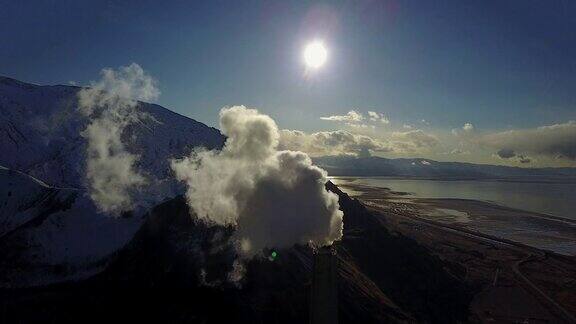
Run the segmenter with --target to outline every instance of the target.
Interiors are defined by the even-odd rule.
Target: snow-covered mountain
[[[84,188],[86,140],[80,135],[90,120],[78,111],[77,92],[82,88],[70,86],[39,86],[0,76],[0,164],[10,169],[24,172],[53,186],[62,187]],[[222,145],[225,139],[218,130],[154,104],[140,103],[137,108],[153,117],[130,126],[122,137],[129,152],[140,156],[137,168],[142,172],[153,175],[158,179],[163,179],[170,173],[169,158],[185,156],[193,147],[202,146],[211,149]]]
[[[139,228],[145,209],[134,215],[127,213],[120,219],[99,212],[86,191],[85,165],[86,139],[80,135],[90,120],[78,111],[77,93],[82,88],[70,86],[38,86],[0,76],[0,255],[0,286],[30,286],[89,276],[102,268],[106,259],[124,245]],[[171,175],[169,159],[187,156],[194,147],[201,146],[211,149],[221,147],[225,139],[218,130],[154,104],[139,103],[137,108],[152,116],[125,129],[122,140],[129,152],[139,156],[137,170],[155,180],[150,185],[162,188],[153,190],[155,197],[138,197],[151,200],[150,206],[182,193],[179,186]]]
[[[0,287],[27,287],[68,280],[85,278],[103,269],[106,259],[124,245],[138,229],[143,220],[139,217],[113,218],[99,213],[90,199],[83,190],[51,187],[39,180],[20,172],[2,168],[0,174],[0,238]]]

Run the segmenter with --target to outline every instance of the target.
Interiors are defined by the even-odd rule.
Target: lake
[[[388,188],[394,191],[408,192],[419,198],[454,198],[486,201],[513,208],[525,210],[573,219],[576,219],[576,183],[532,182],[510,182],[491,180],[452,180],[448,181],[437,180],[404,179],[381,177],[333,177],[335,183],[351,181],[355,184],[384,188]]]

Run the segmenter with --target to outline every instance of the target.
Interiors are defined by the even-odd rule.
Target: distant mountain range
[[[392,159],[377,157],[325,156],[312,159],[314,163],[325,169],[332,176],[381,176],[456,179],[487,179],[508,178],[536,179],[555,178],[562,179],[568,177],[576,177],[576,168],[526,168],[453,162],[440,162],[428,159],[417,158],[409,159],[404,158]]]

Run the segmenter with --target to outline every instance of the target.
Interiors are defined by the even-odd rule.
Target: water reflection
[[[352,183],[376,187],[386,187],[394,191],[411,192],[415,197],[428,198],[454,198],[487,201],[513,208],[548,214],[567,218],[576,219],[574,211],[576,207],[576,183],[541,183],[519,182],[487,181],[468,181],[416,180],[385,178],[355,178]],[[334,178],[335,183],[346,178]]]

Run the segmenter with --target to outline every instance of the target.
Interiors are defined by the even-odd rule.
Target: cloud
[[[389,119],[383,114],[372,111],[368,111],[368,119],[361,113],[355,110],[351,110],[345,115],[335,115],[324,117],[320,117],[321,120],[340,122],[349,127],[354,128],[370,128],[374,129],[377,127],[374,123],[386,125],[390,123]]]
[[[421,130],[412,130],[404,132],[392,132],[390,137],[393,143],[393,147],[400,149],[404,151],[411,152],[424,148],[431,148],[436,146],[440,143],[438,138]]]
[[[372,111],[368,111],[368,114],[371,120],[373,121],[377,121],[380,117],[381,116],[377,113]]]
[[[514,150],[508,149],[500,149],[496,154],[501,158],[506,159],[511,158],[516,156]]]
[[[518,161],[523,164],[531,163],[532,161],[532,159],[524,156],[520,155]]]
[[[371,121],[376,122],[380,122],[387,125],[388,124],[390,123],[389,119],[383,114],[372,111],[368,111],[368,114]]]
[[[485,135],[479,138],[478,142],[482,145],[499,151],[504,150],[505,153],[511,151],[518,155],[517,151],[522,154],[539,155],[555,158],[567,159],[572,161],[576,160],[576,121],[570,121],[565,123],[543,126],[531,129],[527,129],[513,130]]]
[[[462,127],[458,129],[459,128],[452,129],[452,134],[456,136],[466,134],[472,133],[473,132],[475,128],[474,127],[471,123],[467,122]]]
[[[301,150],[315,157],[321,156],[342,155],[346,155],[364,157],[377,153],[411,154],[428,152],[441,143],[438,138],[421,130],[417,130],[388,132],[381,134],[378,138],[364,134],[359,134],[344,130],[316,132],[314,133],[307,133],[297,130],[280,130],[280,147],[284,149],[295,150]],[[357,128],[359,132],[363,128]]]
[[[345,130],[327,131],[311,133],[307,133],[296,130],[280,130],[280,147],[284,149],[297,150],[301,150],[315,157],[321,156],[340,155],[347,155],[363,157],[369,156],[375,153],[386,153],[409,154],[428,152],[440,143],[437,137],[418,129],[416,130],[388,132],[383,134],[378,138],[369,135],[353,133]],[[363,128],[358,128],[359,132]]]
[[[148,101],[156,98],[159,94],[155,81],[138,65],[134,63],[116,70],[108,69],[101,70],[102,77],[100,81],[91,84],[90,88],[84,88],[78,92],[79,111],[89,119],[87,127],[81,134],[87,141],[86,164],[87,178],[90,196],[100,210],[117,215],[122,212],[133,208],[132,193],[136,188],[146,183],[145,177],[138,172],[134,166],[138,159],[137,155],[132,154],[127,151],[122,140],[123,131],[129,125],[148,116],[137,109],[138,100],[144,100]]]
[[[338,198],[335,194],[328,192],[324,186],[327,180],[325,171],[313,165],[307,154],[294,151],[278,151],[278,145],[280,136],[275,121],[253,109],[248,109],[242,106],[221,109],[220,122],[222,131],[228,138],[221,151],[196,150],[187,158],[172,161],[172,167],[178,180],[185,182],[187,186],[186,199],[196,218],[207,223],[235,227],[232,239],[238,253],[243,258],[249,258],[259,253],[266,248],[288,248],[296,244],[313,244],[319,246],[329,245],[342,237],[342,213],[339,209]]]
[[[502,159],[512,159],[520,163],[525,164],[529,163],[531,162],[531,158],[521,154],[517,154],[513,151],[515,150],[507,149],[501,149],[497,151],[496,156]]]
[[[455,148],[457,149],[453,149],[449,154],[460,155],[466,155],[470,154],[470,151],[465,151],[461,149]]]
[[[296,130],[280,130],[280,147],[284,149],[293,150],[301,150],[313,156],[346,155],[365,156],[370,156],[372,152],[389,152],[393,149],[386,144],[369,136],[354,134],[344,130],[317,132],[309,134]]]
[[[320,117],[321,120],[331,121],[346,122],[353,123],[360,122],[364,120],[364,116],[360,113],[354,110],[350,110],[346,115],[335,115],[324,117]]]
[[[346,126],[348,126],[352,128],[363,129],[374,129],[375,127],[374,125],[370,125],[362,123],[358,124],[352,123],[346,123]]]

